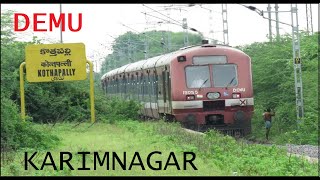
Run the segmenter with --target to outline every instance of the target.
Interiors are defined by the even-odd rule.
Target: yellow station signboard
[[[82,43],[64,43],[62,44],[47,44],[31,45],[27,45],[25,49],[26,59],[26,77],[29,82],[44,82],[67,81],[82,80],[86,79],[87,74],[86,71],[86,64],[87,62],[85,50],[85,45]]]

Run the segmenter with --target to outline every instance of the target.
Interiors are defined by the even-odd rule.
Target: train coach
[[[127,100],[136,100],[142,104],[142,108],[140,112],[143,116],[153,118],[159,118],[164,117],[168,120],[173,120],[178,121],[183,125],[188,128],[200,131],[205,131],[209,129],[217,129],[229,134],[236,136],[241,136],[251,133],[251,120],[254,108],[252,80],[251,60],[249,56],[237,49],[232,47],[221,45],[202,44],[202,45],[186,47],[170,53],[135,62],[110,71],[103,75],[101,79],[101,83],[104,90],[107,95],[117,96]]]

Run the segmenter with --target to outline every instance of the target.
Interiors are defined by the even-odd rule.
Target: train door
[[[154,70],[154,87],[153,92],[154,98],[155,110],[154,108],[155,114],[155,118],[159,118],[159,114],[158,95],[159,88],[158,87],[158,75],[156,70]]]
[[[144,75],[142,71],[140,74],[140,75],[139,77],[139,72],[137,76],[138,82],[138,102],[140,102],[142,106],[142,108],[140,110],[140,114],[141,114],[145,115],[144,100]]]
[[[153,76],[152,71],[148,70],[148,83],[147,87],[148,91],[148,102],[147,100],[148,104],[148,114],[150,117],[154,117],[153,112],[153,96],[152,98],[153,94],[152,96],[153,86]]]
[[[101,85],[104,92],[104,95],[108,94],[107,93],[107,79],[103,79]]]
[[[129,86],[128,88],[129,84],[128,86],[128,77],[124,74],[125,79],[124,80],[124,88],[125,86],[124,93],[124,97],[123,95],[124,100],[127,100],[128,98],[129,93],[128,90]]]
[[[106,79],[105,84],[105,95],[109,94],[110,83],[109,79],[110,78]]]
[[[137,82],[137,73],[133,73],[135,74],[132,74],[132,82],[133,94],[133,98],[131,98],[135,101],[139,100],[137,98],[138,91],[137,90],[138,87]]]
[[[109,95],[112,96],[113,90],[113,77],[110,77],[110,78],[109,82],[110,80],[109,87],[110,85],[109,91]]]
[[[157,96],[157,101],[158,113],[163,114],[164,112],[164,107],[163,102],[164,104],[164,100],[163,93],[164,95],[163,79],[163,75],[162,68],[159,68],[155,71],[160,73],[157,74],[157,86],[156,91],[157,89],[156,94],[157,94],[156,98]]]
[[[163,94],[164,104],[164,113],[169,114],[171,114],[171,84],[170,86],[171,82],[170,73],[166,65],[165,68],[163,72],[162,71],[163,79],[163,88],[164,90]]]
[[[147,108],[149,96],[148,93],[148,75],[147,73],[143,73],[142,78],[143,82],[142,83],[142,103],[144,111],[143,114],[146,116],[148,116],[148,113]]]
[[[119,75],[118,80],[119,89],[118,90],[120,91],[117,91],[118,97],[122,98],[124,91],[124,83],[123,83],[125,79],[123,78],[126,78],[121,75]]]
[[[157,94],[157,75],[155,70],[153,71],[150,70],[149,76],[150,82],[150,92],[149,90],[150,96],[150,100],[151,104],[150,102],[151,113],[153,118],[158,118],[159,116],[158,111]]]
[[[166,113],[167,96],[166,87],[166,73],[164,69],[162,72],[161,80],[162,84],[161,82],[162,89],[161,87],[162,91],[162,102],[161,104],[163,109],[163,113]]]
[[[147,116],[154,118],[155,117],[154,112],[154,100],[153,96],[154,88],[153,90],[154,84],[153,85],[154,78],[153,71],[147,70],[147,74],[146,78],[147,78],[146,84],[146,88],[147,92],[146,91],[145,106]]]
[[[168,68],[166,74],[167,81],[165,82],[167,82],[166,87],[167,85],[167,93],[168,103],[168,107],[167,112],[170,114],[172,114],[172,100],[171,91],[172,93],[171,88],[171,80],[170,71]]]
[[[137,76],[138,84],[137,82],[138,86],[138,102],[143,102],[143,95],[142,97],[143,93],[143,74],[141,73],[139,77],[139,75]]]
[[[124,99],[128,100],[131,100],[132,98],[132,89],[133,91],[132,87],[133,89],[131,82],[132,84],[132,79],[129,73],[127,75],[127,83],[126,81],[127,87],[126,85],[127,89],[125,90],[127,90],[126,94],[126,98]]]
[[[115,78],[114,84],[115,82],[114,87],[114,96],[117,97],[121,95],[120,92],[121,94],[121,80],[118,76],[116,77]]]

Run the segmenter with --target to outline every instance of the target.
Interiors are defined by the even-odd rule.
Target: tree
[[[139,61],[145,59],[145,54],[146,52],[148,58],[175,51],[184,46],[184,33],[180,32],[176,33],[168,31],[157,31],[153,30],[137,34],[130,32],[124,34],[115,39],[114,43],[112,46],[113,52],[105,57],[102,63],[101,72],[105,73],[113,69],[129,63]],[[201,36],[193,34],[188,34],[190,46],[191,45],[201,44]],[[147,45],[147,51],[145,52],[145,45]],[[171,43],[169,39],[167,38],[170,37]]]
[[[6,11],[1,12],[1,45],[6,44],[7,44],[14,41],[15,39],[15,38],[13,30],[13,15],[14,11],[8,10],[4,10]]]

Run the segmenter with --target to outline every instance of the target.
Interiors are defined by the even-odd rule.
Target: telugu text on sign
[[[86,79],[87,74],[86,71],[86,62],[85,45],[82,43],[65,43],[63,44],[50,44],[28,45],[26,47],[26,77],[29,82],[44,82],[65,81],[82,80]]]

